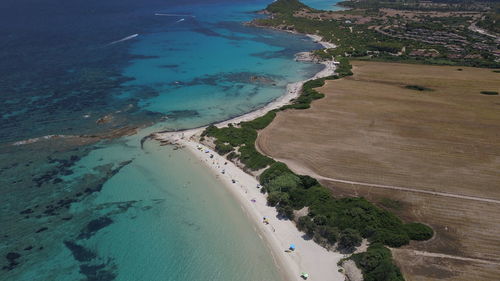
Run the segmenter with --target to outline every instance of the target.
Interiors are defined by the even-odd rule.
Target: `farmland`
[[[424,221],[435,229],[437,235],[428,242],[413,243],[392,251],[407,280],[492,280],[500,274],[500,247],[498,240],[500,221],[498,214],[500,188],[500,99],[498,95],[483,95],[482,91],[498,92],[500,88],[500,74],[489,69],[357,61],[352,61],[354,76],[328,82],[320,90],[326,97],[312,103],[310,110],[280,112],[269,126],[259,133],[257,144],[261,152],[287,164],[296,172],[315,176],[337,196],[363,196],[409,221]],[[431,192],[478,198],[474,200],[450,196],[436,195]],[[376,186],[404,187],[410,190],[387,189]],[[489,203],[480,199],[494,200]]]

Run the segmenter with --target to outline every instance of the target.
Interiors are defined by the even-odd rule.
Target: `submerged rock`
[[[107,217],[102,217],[97,219],[96,219],[89,222],[85,228],[83,229],[78,237],[78,239],[88,239],[100,230],[108,226],[114,222],[111,218]]]

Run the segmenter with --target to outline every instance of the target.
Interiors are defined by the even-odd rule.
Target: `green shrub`
[[[376,230],[375,234],[370,239],[372,243],[382,243],[391,247],[400,247],[409,243],[410,239],[409,236],[403,228],[399,228],[397,229],[382,229]]]
[[[272,180],[277,177],[285,173],[292,173],[292,172],[287,166],[287,165],[281,162],[275,162],[267,169],[260,175],[259,180],[261,184],[265,186],[266,185]]]
[[[318,181],[315,179],[307,175],[299,175],[300,181],[301,179],[302,186],[306,189],[310,188],[311,187],[320,185]]]
[[[276,110],[275,112],[274,110],[269,112],[263,116],[257,118],[251,121],[245,122],[241,122],[241,127],[245,127],[250,128],[255,130],[259,130],[263,129],[269,125],[274,119],[276,115]]]
[[[268,205],[274,207],[279,204],[282,205],[288,205],[289,201],[289,196],[287,193],[276,191],[269,191],[269,193],[267,197],[267,201]]]
[[[301,182],[299,177],[292,173],[284,173],[280,175],[271,180],[266,186],[267,189],[271,192],[273,191],[288,192],[292,189],[297,188]]]
[[[348,228],[340,232],[338,243],[338,248],[343,251],[350,252],[354,251],[355,247],[359,246],[361,244],[362,238],[358,231],[354,229]]]
[[[315,228],[315,224],[312,221],[308,216],[303,216],[298,219],[297,225],[298,229],[306,233],[307,235],[312,236],[314,235]]]
[[[239,146],[243,144],[247,144],[253,146],[255,141],[257,137],[257,132],[250,128],[238,128],[231,126],[230,127],[218,128],[212,125],[206,128],[202,135],[203,136],[207,136],[216,138],[219,143],[228,143],[234,147]]]
[[[419,91],[433,91],[433,89],[418,85],[408,85],[404,87],[407,89],[409,89]]]
[[[224,155],[232,151],[233,149],[233,148],[230,144],[226,144],[222,143],[219,141],[216,142],[215,151],[217,152],[221,155]]]
[[[419,223],[408,223],[404,225],[404,228],[406,232],[411,240],[419,240],[419,241],[431,239],[433,235],[434,234],[433,229],[426,225]]]
[[[318,92],[313,88],[317,88],[323,86],[327,78],[320,78],[305,82],[303,86],[300,95],[291,103],[293,104],[286,105],[280,108],[280,110],[293,109],[301,110],[310,108],[310,105],[313,100],[324,98],[324,94]]]
[[[316,216],[315,216],[313,220],[316,225],[326,225],[327,221],[327,220],[326,216],[322,215],[318,215]]]
[[[243,146],[240,146],[239,150],[240,154],[239,158],[242,163],[248,168],[255,171],[266,167],[271,164],[275,162],[273,159],[263,155],[256,151],[255,146],[253,145],[247,145]]]
[[[294,219],[294,216],[293,209],[291,206],[287,205],[278,204],[277,209],[278,215],[282,216],[282,217],[290,219],[290,220]]]
[[[495,91],[481,91],[480,93],[484,95],[499,95],[499,93]]]
[[[337,241],[339,235],[339,231],[337,228],[325,225],[320,225],[322,226],[317,226],[316,230],[315,230],[317,234],[326,239],[326,240],[329,244],[334,245]]]
[[[379,243],[374,243],[369,246],[366,252],[352,255],[352,260],[354,260],[358,267],[362,270],[364,279],[366,281],[404,281],[404,278],[401,273],[397,266],[393,264],[392,259],[391,251]]]
[[[234,152],[231,152],[225,157],[229,160],[231,160],[238,157],[238,154],[237,153],[233,151]]]

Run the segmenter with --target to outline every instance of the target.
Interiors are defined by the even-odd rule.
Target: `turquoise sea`
[[[185,152],[142,139],[152,132],[198,127],[247,113],[272,101],[284,93],[287,84],[313,76],[322,66],[294,61],[294,53],[321,48],[304,36],[249,27],[241,24],[258,16],[253,12],[265,7],[271,1],[255,0],[192,0],[183,2],[154,0],[138,1],[127,0],[89,1],[26,0],[1,2],[0,7],[1,36],[4,40],[0,45],[1,106],[0,119],[0,280],[280,280],[270,252],[254,230],[251,223],[238,205],[211,174]],[[336,1],[312,1],[304,1],[316,8],[326,8]],[[31,140],[18,146],[12,143]]]

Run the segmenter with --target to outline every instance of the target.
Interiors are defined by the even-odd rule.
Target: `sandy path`
[[[285,159],[273,158],[276,160],[285,163],[294,173],[308,175],[317,179],[332,182],[344,183],[348,184],[366,186],[370,187],[412,192],[417,193],[421,193],[454,198],[464,199],[496,204],[500,204],[500,200],[498,200],[487,198],[456,194],[445,192],[432,191],[400,186],[396,186],[379,184],[372,183],[360,182],[328,177],[322,176],[307,168],[291,160]],[[258,146],[258,141],[256,146],[258,151],[263,154],[271,157],[262,151]]]
[[[475,262],[488,264],[495,265],[499,265],[500,267],[500,263],[492,261],[482,259],[470,258],[452,255],[443,254],[439,253],[425,252],[426,251],[411,250],[413,254],[421,256],[432,257],[442,258],[453,259],[457,260]]]
[[[476,22],[474,22],[467,28],[470,30],[495,39],[495,42],[500,42],[500,37],[494,34],[489,32],[486,30],[481,28],[476,25]]]

